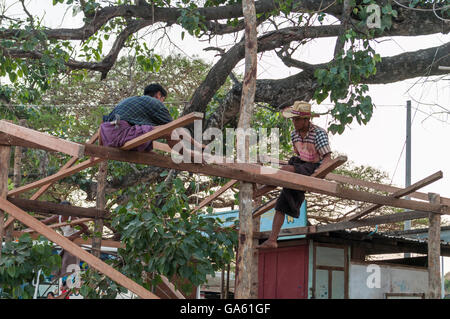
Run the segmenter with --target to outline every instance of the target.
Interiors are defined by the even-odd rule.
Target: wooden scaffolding
[[[449,213],[450,199],[434,194],[419,193],[417,190],[443,177],[440,171],[419,181],[404,189],[386,185],[364,181],[331,173],[337,167],[345,162],[347,158],[340,156],[310,177],[255,164],[226,162],[209,164],[201,163],[174,163],[169,155],[163,155],[156,152],[136,152],[128,150],[151,140],[155,150],[171,153],[169,145],[154,141],[178,128],[185,126],[203,118],[202,113],[191,113],[128,142],[122,148],[112,148],[94,144],[98,139],[98,132],[85,144],[68,141],[0,119],[0,242],[2,241],[5,230],[12,227],[15,218],[35,232],[44,236],[70,253],[84,261],[95,269],[142,298],[159,298],[152,293],[101,260],[98,252],[89,253],[80,247],[81,244],[91,244],[99,250],[99,246],[122,247],[120,242],[95,238],[86,241],[81,239],[71,241],[55,231],[59,224],[47,226],[27,213],[27,211],[82,217],[78,222],[96,221],[96,229],[103,229],[102,219],[108,217],[108,212],[104,210],[105,203],[97,203],[97,208],[86,208],[69,206],[41,201],[37,199],[55,182],[99,163],[106,163],[111,160],[150,165],[211,176],[216,176],[231,179],[222,188],[201,202],[192,212],[201,209],[239,181],[254,183],[254,200],[256,200],[277,186],[317,193],[355,201],[371,203],[370,207],[339,222],[326,225],[301,227],[282,231],[279,235],[310,234],[425,218],[429,219],[428,255],[429,263],[429,298],[438,298],[440,293],[439,259],[440,253],[440,225],[441,215]],[[72,157],[57,173],[26,185],[8,191],[8,174],[11,146],[29,147],[68,154]],[[405,209],[409,211],[389,215],[360,219],[383,206],[390,206]],[[255,220],[263,213],[274,207],[274,201],[265,204],[255,210],[253,216]],[[389,195],[380,195],[369,192],[352,189],[345,185],[361,186],[389,193]],[[167,290],[179,298],[184,298],[165,277],[163,280]],[[17,196],[35,188],[39,190],[29,199],[18,198]],[[255,240],[267,237],[268,233],[252,232]],[[8,220],[4,224],[4,212],[9,214]],[[15,237],[24,233],[12,230]],[[90,158],[77,164],[82,157]],[[417,200],[401,198],[407,195]],[[99,166],[105,172],[105,166]]]

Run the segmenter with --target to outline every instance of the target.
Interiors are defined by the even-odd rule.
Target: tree
[[[429,35],[449,32],[449,8],[440,1],[417,0],[407,1],[364,0],[286,1],[259,0],[255,2],[259,27],[258,52],[263,53],[275,50],[284,63],[301,71],[289,78],[258,80],[255,97],[256,101],[270,104],[275,110],[290,104],[296,99],[323,101],[328,96],[335,105],[330,112],[335,121],[329,126],[332,132],[342,133],[346,125],[354,119],[361,123],[369,122],[373,109],[373,104],[369,95],[367,84],[389,83],[414,77],[447,74],[448,70],[440,70],[438,65],[449,65],[449,42],[437,47],[409,52],[390,57],[380,57],[372,47],[373,42],[385,37]],[[39,91],[48,89],[48,79],[75,70],[85,69],[99,71],[105,79],[123,50],[134,53],[137,62],[151,72],[159,68],[159,58],[154,54],[153,45],[147,44],[141,36],[142,32],[151,32],[161,28],[168,30],[173,24],[183,27],[182,38],[186,32],[197,37],[211,40],[222,35],[236,33],[244,29],[242,7],[239,2],[232,0],[183,1],[174,3],[170,1],[134,1],[54,0],[53,5],[63,5],[72,10],[74,15],[83,19],[83,27],[48,28],[29,12],[24,1],[20,1],[24,14],[23,19],[9,14],[5,3],[3,7],[0,49],[3,53],[0,61],[2,77],[8,75],[14,87],[2,86],[2,94],[6,100],[16,94],[23,100],[33,101]],[[230,75],[236,65],[244,56],[243,38],[226,51],[191,96],[184,113],[195,111],[205,112],[214,95]],[[298,49],[309,40],[334,37],[334,58],[325,64],[313,65],[296,59]],[[222,103],[221,109],[236,115],[242,85],[237,82]],[[106,41],[112,41],[107,53]]]

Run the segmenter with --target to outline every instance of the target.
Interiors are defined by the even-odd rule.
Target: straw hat
[[[307,102],[303,101],[295,101],[293,105],[284,109],[282,112],[282,116],[286,118],[292,118],[296,117],[305,118],[318,117],[319,115],[312,112],[311,111],[311,104]]]

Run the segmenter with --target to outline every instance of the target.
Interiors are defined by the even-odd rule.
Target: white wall
[[[385,293],[426,293],[428,285],[428,273],[425,267],[422,269],[418,267],[376,264],[378,266],[368,267],[374,264],[351,262],[349,270],[349,299],[385,299]]]

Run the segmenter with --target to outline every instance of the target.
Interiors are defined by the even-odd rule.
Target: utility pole
[[[409,99],[407,102],[407,106],[406,111],[407,109],[406,120],[406,155],[405,176],[405,187],[407,187],[411,185],[411,102]],[[404,222],[404,230],[410,230],[411,228],[411,220],[408,220]],[[406,258],[410,258],[412,254],[408,253],[405,253],[404,256]],[[408,195],[405,199],[409,199]]]

